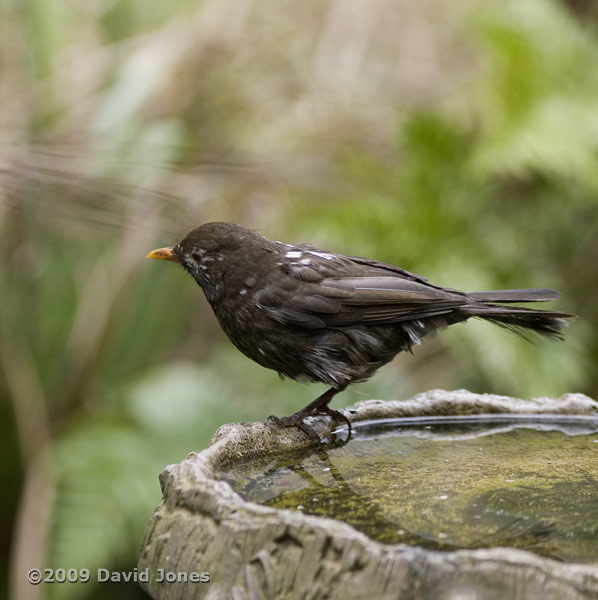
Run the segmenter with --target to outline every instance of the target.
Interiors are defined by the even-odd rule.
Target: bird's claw
[[[352,434],[352,426],[350,421],[343,411],[336,410],[327,406],[320,409],[321,413],[329,415],[333,420],[342,421],[346,423],[348,430],[347,441],[351,438]]]
[[[351,436],[352,429],[350,421],[343,412],[328,407],[324,407],[312,412],[299,411],[288,417],[279,417],[272,415],[267,418],[266,423],[272,426],[281,428],[292,427],[297,427],[302,431],[311,439],[320,443],[325,443],[329,441],[328,439],[322,439],[316,431],[310,424],[305,422],[306,417],[313,417],[319,414],[324,414],[330,416],[332,420],[342,420],[347,424],[348,430],[348,434],[347,441]]]

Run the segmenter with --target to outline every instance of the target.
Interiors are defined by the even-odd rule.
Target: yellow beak
[[[173,246],[156,249],[147,254],[146,258],[158,259],[163,260],[169,260],[175,262],[180,262],[178,258],[174,255],[173,250]]]

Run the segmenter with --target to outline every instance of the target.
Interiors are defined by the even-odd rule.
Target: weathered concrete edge
[[[582,394],[566,394],[559,398],[541,397],[528,400],[491,394],[477,394],[464,390],[447,391],[441,390],[431,390],[404,401],[365,400],[346,408],[343,412],[352,423],[376,419],[424,416],[476,415],[501,413],[594,415],[598,417],[598,402]],[[265,456],[287,450],[298,450],[315,444],[296,428],[277,429],[258,422],[252,423],[233,423],[222,426],[215,433],[208,447],[201,454],[215,471],[224,468],[229,461],[245,459],[254,455]],[[313,427],[320,431],[327,432],[330,418],[323,416],[314,418]]]
[[[312,443],[295,429],[277,430],[260,423],[225,425],[217,431],[209,447],[199,454],[193,453],[180,464],[167,467],[160,476],[164,500],[151,519],[147,529],[139,564],[140,569],[168,564],[181,568],[190,549],[168,541],[172,535],[175,540],[181,535],[175,523],[200,523],[202,542],[207,550],[203,555],[196,549],[192,551],[196,557],[217,556],[223,578],[211,583],[208,589],[190,595],[189,588],[150,584],[142,586],[155,598],[230,597],[231,587],[223,587],[223,581],[241,591],[247,588],[248,567],[253,552],[261,553],[264,560],[271,555],[260,550],[298,532],[318,540],[334,540],[339,546],[339,566],[334,589],[338,597],[353,598],[369,591],[362,572],[358,580],[347,564],[347,556],[359,548],[363,569],[385,589],[395,590],[404,585],[428,586],[431,594],[442,577],[453,578],[461,590],[471,586],[485,569],[512,570],[512,584],[506,574],[504,585],[525,586],[531,597],[556,598],[598,598],[598,566],[567,564],[539,557],[526,551],[501,548],[441,553],[398,545],[386,546],[372,540],[345,523],[292,511],[275,509],[244,501],[228,484],[213,478],[224,463],[252,455],[298,449]],[[346,409],[353,422],[378,418],[430,415],[512,413],[598,415],[598,403],[580,394],[568,394],[558,399],[539,398],[528,401],[500,396],[473,394],[465,391],[445,392],[434,390],[404,402],[364,401]],[[260,529],[260,533],[246,550],[249,554],[227,559],[227,552],[213,553],[220,531],[236,530],[238,517],[244,525],[239,530],[243,535]],[[187,542],[193,542],[187,533]]]

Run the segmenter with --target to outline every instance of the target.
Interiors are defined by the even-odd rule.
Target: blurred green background
[[[443,285],[472,290],[520,287],[554,287],[564,294],[557,307],[582,316],[567,329],[565,343],[533,345],[487,323],[454,327],[382,369],[371,382],[353,387],[333,402],[338,407],[366,398],[401,399],[430,388],[458,388],[526,397],[581,392],[598,398],[598,67],[598,9],[594,0],[413,1],[306,0],[302,2],[94,0],[5,0],[0,9],[0,295],[0,397],[3,495],[0,528],[3,552],[0,597],[43,599],[143,598],[136,584],[27,584],[23,575],[30,567],[133,569],[146,523],[160,496],[157,475],[164,466],[206,446],[213,432],[223,423],[289,414],[305,405],[325,388],[285,381],[245,359],[226,341],[200,291],[180,267],[143,258],[152,248],[177,242],[190,228],[210,220],[229,220],[259,229],[269,237],[392,262]]]

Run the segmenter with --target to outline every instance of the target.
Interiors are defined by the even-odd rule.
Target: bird
[[[270,240],[256,231],[233,223],[210,222],[193,229],[178,244],[156,249],[147,254],[148,258],[177,262],[189,273],[201,288],[225,334],[242,353],[262,366],[275,371],[282,377],[300,381],[323,382],[330,388],[302,409],[287,417],[269,417],[268,422],[279,427],[297,426],[312,438],[318,437],[305,418],[318,414],[326,414],[346,421],[351,435],[351,424],[346,415],[329,407],[330,400],[353,383],[365,381],[400,352],[410,351],[432,332],[475,317],[489,321],[526,337],[529,331],[554,340],[563,340],[562,328],[575,316],[564,312],[509,306],[516,302],[538,302],[556,300],[561,295],[553,289],[515,289],[467,292],[432,284],[426,278],[391,264],[363,257],[338,254],[303,243],[291,244]]]

